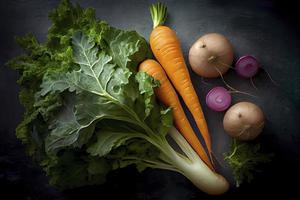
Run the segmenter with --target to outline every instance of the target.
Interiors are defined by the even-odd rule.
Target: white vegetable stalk
[[[177,130],[176,128],[172,127],[169,134],[179,146],[186,156],[181,155],[175,151],[168,145],[167,145],[170,151],[171,155],[168,155],[171,160],[173,165],[177,168],[179,173],[183,174],[185,176],[197,187],[204,192],[213,195],[219,195],[225,193],[229,188],[229,184],[225,178],[221,175],[214,172],[204,163],[192,148],[184,138]]]

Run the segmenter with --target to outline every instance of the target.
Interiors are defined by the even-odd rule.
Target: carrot
[[[165,5],[160,3],[151,6],[150,10],[153,22],[153,29],[150,36],[150,46],[153,53],[156,58],[162,66],[166,73],[169,78],[176,89],[182,97],[186,105],[192,114],[204,140],[208,150],[210,156],[212,155],[212,151],[211,142],[210,136],[205,118],[197,95],[194,89],[183,55],[180,44],[175,32],[167,26],[163,26],[167,16],[167,9]]]
[[[165,72],[161,66],[156,60],[149,59],[142,62],[139,67],[139,71],[144,71],[155,79],[160,81],[160,87],[155,89],[155,93],[158,99],[167,106],[171,107],[174,121],[175,125],[179,131],[189,143],[203,161],[212,169],[213,169],[212,165],[202,145],[193,130],[185,114],[178,97],[176,92],[166,75]]]

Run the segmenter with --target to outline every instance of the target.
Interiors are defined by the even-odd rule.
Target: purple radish
[[[235,69],[238,75],[245,78],[251,78],[255,75],[256,75],[258,71],[260,68],[260,64],[256,58],[254,56],[250,55],[246,55],[239,58],[235,65]]]
[[[214,111],[220,112],[226,110],[231,104],[231,96],[228,90],[223,87],[217,86],[219,87],[214,87],[214,88],[210,90],[206,96],[206,103],[208,107]]]

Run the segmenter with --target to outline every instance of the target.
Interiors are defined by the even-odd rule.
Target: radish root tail
[[[267,75],[271,81],[274,85],[279,86],[279,84],[273,79],[268,71],[265,70],[267,69],[262,68],[263,70]]]
[[[229,68],[235,70],[234,66],[233,68],[232,66],[220,61],[217,61],[217,63],[221,65]]]
[[[223,82],[226,86],[227,87],[231,90],[230,93],[238,93],[247,95],[253,97],[258,97],[256,96],[246,92],[240,91],[234,88],[227,83],[224,78],[222,74],[219,69],[218,70],[215,66],[215,68],[220,75]]]
[[[257,91],[258,89],[255,84],[252,76],[250,79],[251,84],[253,87],[253,89],[254,87]]]

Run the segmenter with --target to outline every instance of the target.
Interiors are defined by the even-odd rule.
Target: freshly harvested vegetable
[[[204,162],[213,170],[213,167],[206,152],[192,128],[185,114],[178,97],[176,92],[166,75],[165,72],[161,66],[157,61],[151,59],[147,59],[140,64],[139,70],[145,72],[160,82],[160,86],[155,89],[155,93],[159,100],[172,109],[172,113],[175,125],[179,131],[185,138],[197,153]]]
[[[235,70],[239,76],[246,78],[251,78],[256,75],[260,68],[260,64],[256,58],[254,56],[250,55],[247,55],[240,57],[237,61],[235,65]]]
[[[167,17],[167,9],[165,5],[159,3],[155,5],[152,5],[150,9],[153,22],[153,29],[150,36],[150,46],[154,55],[164,69],[168,77],[172,83],[183,99],[186,105],[192,114],[204,140],[210,155],[211,156],[212,151],[211,140],[206,121],[197,95],[194,89],[183,55],[180,45],[180,43],[176,35],[175,31],[168,27],[163,25]]]
[[[223,125],[226,132],[231,136],[239,140],[243,140],[244,141],[248,140],[252,140],[258,136],[262,131],[264,126],[264,115],[261,109],[256,105],[250,102],[239,102],[234,105],[228,109],[228,110],[225,114],[223,121]]]
[[[220,112],[226,110],[231,104],[231,96],[228,90],[223,87],[218,86],[211,89],[206,96],[206,103],[209,108],[215,111]]]
[[[52,24],[48,32],[47,43],[40,44],[32,34],[18,39],[19,44],[26,50],[24,54],[11,60],[8,65],[19,71],[20,75],[18,82],[21,88],[20,99],[26,110],[23,120],[18,127],[16,132],[18,138],[27,145],[28,152],[43,168],[49,177],[51,184],[63,189],[103,183],[108,172],[134,164],[140,172],[148,167],[175,171],[184,175],[201,190],[210,194],[222,194],[228,189],[228,182],[221,176],[213,172],[198,156],[191,147],[176,129],[172,127],[172,116],[171,109],[164,107],[156,102],[154,90],[160,83],[144,72],[137,72],[138,64],[152,55],[145,39],[136,32],[116,29],[104,22],[96,20],[94,8],[83,9],[79,6],[73,6],[68,0],[63,0],[58,7],[49,14]],[[182,152],[178,152],[171,146],[166,138],[168,132]]]
[[[181,159],[178,160],[178,169],[186,169],[179,173],[181,173],[189,179],[196,186],[203,191],[209,194],[214,195],[220,195],[226,192],[229,188],[229,184],[225,178],[219,174],[216,173],[209,168],[199,157],[189,144],[176,129],[172,127],[169,133],[171,136],[179,146],[184,153],[188,156],[188,160],[185,158],[180,156]]]
[[[260,144],[255,144],[238,141],[234,139],[231,144],[230,149],[229,151],[224,154],[224,158],[228,163],[232,170],[234,176],[236,187],[239,187],[242,183],[246,181],[250,183],[253,179],[254,178],[254,174],[259,171],[259,166],[263,163],[265,163],[270,162],[272,155],[270,154],[262,153],[260,149]]]
[[[48,14],[53,26],[49,28],[46,43],[39,43],[32,34],[17,38],[17,42],[24,50],[24,54],[10,60],[7,64],[12,68],[18,70],[20,77],[18,81],[21,90],[19,96],[20,102],[25,108],[23,120],[16,129],[16,136],[26,145],[28,154],[32,156],[41,166],[49,177],[51,184],[63,189],[103,183],[110,171],[136,163],[138,169],[143,170],[146,166],[142,160],[153,160],[158,159],[159,150],[147,141],[132,137],[140,130],[139,126],[147,124],[157,135],[166,134],[172,121],[171,112],[157,105],[152,98],[151,91],[158,83],[149,78],[145,80],[142,74],[136,76],[135,72],[139,63],[145,59],[151,57],[150,49],[145,39],[134,31],[125,31],[114,28],[102,21],[97,20],[95,16],[95,10],[91,8],[84,9],[79,6],[73,6],[68,0],[62,0],[58,7]],[[138,159],[129,159],[124,156],[132,155]],[[94,64],[95,68],[90,70],[90,64]],[[84,60],[80,55],[84,55],[88,57]],[[144,123],[138,123],[137,119],[141,119]],[[102,68],[102,72],[98,79],[92,75],[99,76]],[[146,99],[148,93],[149,100]],[[132,110],[136,111],[128,114]]]
[[[219,77],[221,73],[222,75],[226,73],[232,64],[234,55],[233,54],[233,48],[231,44],[228,39],[224,36],[218,33],[210,33],[204,35],[197,40],[192,46],[189,51],[189,62],[194,72],[200,76],[207,78],[212,78]]]

